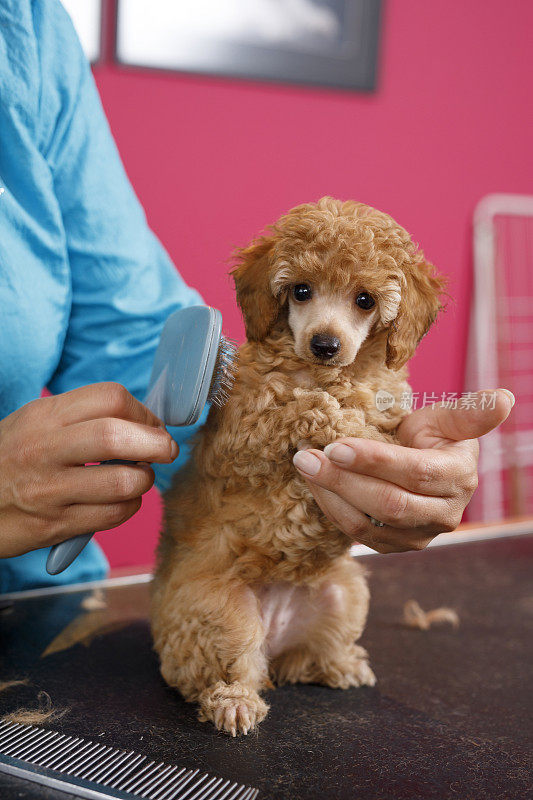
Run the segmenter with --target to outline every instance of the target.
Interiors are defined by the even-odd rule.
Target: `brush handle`
[[[71,565],[90,540],[94,534],[94,532],[79,535],[55,545],[51,547],[47,560],[46,567],[47,572],[52,575],[58,574],[64,571],[67,567]],[[110,460],[100,463],[110,465],[131,464],[136,462],[121,460]]]
[[[51,575],[55,575],[64,571],[75,559],[80,553],[95,533],[88,533],[77,536],[53,546],[50,551],[47,559],[46,568],[47,572]]]

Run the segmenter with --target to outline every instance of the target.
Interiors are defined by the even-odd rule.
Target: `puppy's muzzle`
[[[310,347],[313,354],[317,357],[324,360],[328,360],[334,357],[339,351],[341,347],[341,342],[337,337],[324,334],[316,334],[311,338]]]

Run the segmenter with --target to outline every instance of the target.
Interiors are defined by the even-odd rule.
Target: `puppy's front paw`
[[[230,734],[234,737],[238,734],[246,734],[265,718],[269,708],[256,691],[237,682],[229,684],[220,681],[204,690],[199,697],[200,708],[199,721],[212,721],[218,729]]]

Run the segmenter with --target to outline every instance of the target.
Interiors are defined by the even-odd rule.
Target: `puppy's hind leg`
[[[161,672],[168,685],[178,688],[187,701],[198,701],[200,706],[199,720],[213,722],[217,728],[233,735],[249,733],[266,715],[269,708],[258,692],[270,685],[263,645],[264,634],[256,598],[247,587],[212,578],[202,578],[183,583],[179,588],[173,583],[154,610],[153,621],[155,645],[161,660]]]
[[[375,685],[376,679],[368,661],[368,655],[365,649],[356,643],[364,628],[368,609],[369,593],[365,578],[359,566],[350,558],[338,561],[313,589],[310,602],[314,605],[315,618],[307,633],[304,641],[297,642],[293,648],[280,655],[272,664],[272,672],[277,683],[319,683],[335,688],[344,688]]]

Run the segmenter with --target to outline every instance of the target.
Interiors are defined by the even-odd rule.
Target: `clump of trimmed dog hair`
[[[441,607],[425,612],[423,610],[417,601],[412,599],[405,603],[403,611],[403,624],[408,627],[423,630],[428,630],[435,624],[449,623],[456,629],[459,625],[459,618],[456,611],[447,607]]]
[[[13,687],[23,685],[27,685],[28,681],[27,679],[19,679],[21,680],[0,681],[0,693],[8,690]]]
[[[69,708],[61,709],[52,708],[52,702],[49,694],[43,690],[38,693],[38,709],[19,709],[6,715],[2,719],[3,722],[31,725],[37,725],[59,719],[69,712]]]
[[[104,593],[102,589],[95,589],[92,593],[84,597],[80,604],[82,609],[89,611],[104,610],[107,606],[107,602]]]

